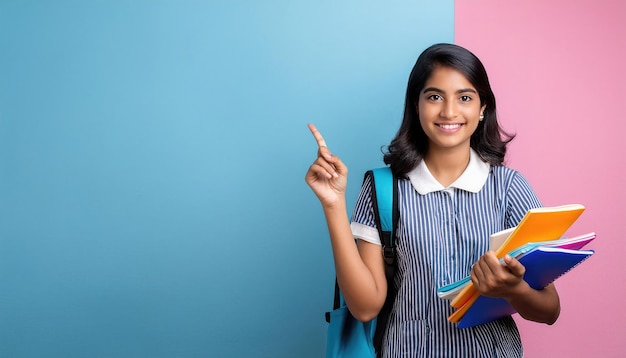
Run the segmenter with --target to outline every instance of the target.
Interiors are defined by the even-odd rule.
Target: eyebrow
[[[436,87],[428,87],[423,90],[422,93],[431,92],[435,92],[443,94],[446,92]],[[477,91],[471,88],[462,88],[464,89],[460,89],[455,92],[456,94],[467,93],[473,93],[477,94]]]

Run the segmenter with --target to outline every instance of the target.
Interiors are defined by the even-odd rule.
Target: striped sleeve
[[[513,171],[506,197],[507,198],[506,213],[506,223],[507,227],[513,227],[519,224],[519,223],[528,210],[542,206],[541,202],[525,177],[520,173],[516,171]]]
[[[371,198],[372,184],[372,176],[368,176],[364,181],[353,212],[350,226],[354,237],[377,245],[381,245],[381,242],[375,222]]]

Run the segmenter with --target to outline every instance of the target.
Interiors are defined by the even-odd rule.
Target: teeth
[[[460,128],[461,124],[441,124],[439,125],[441,128],[448,129],[455,129]]]

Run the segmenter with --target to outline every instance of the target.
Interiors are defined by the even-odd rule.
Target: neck
[[[468,166],[470,157],[470,149],[469,148],[457,148],[450,150],[430,150],[424,158],[425,163],[431,173],[436,180],[446,188],[459,178]]]

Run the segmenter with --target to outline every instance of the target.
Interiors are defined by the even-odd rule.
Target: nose
[[[453,101],[447,101],[443,102],[440,114],[441,117],[446,118],[455,118],[457,114],[457,107],[455,102]]]

